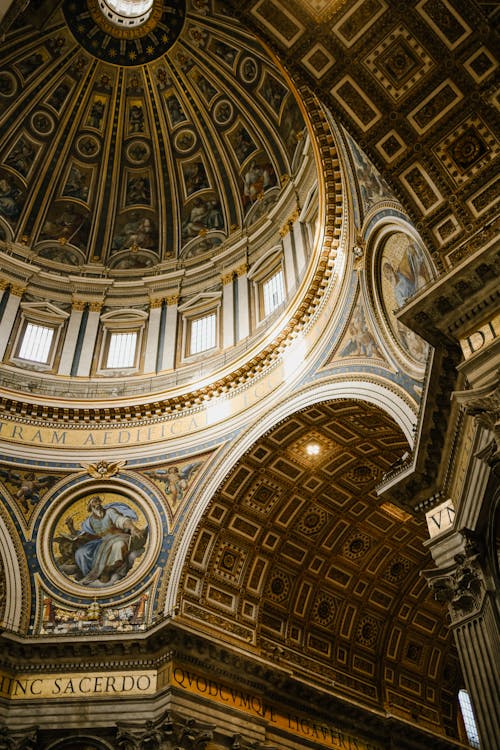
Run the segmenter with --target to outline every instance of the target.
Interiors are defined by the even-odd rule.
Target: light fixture
[[[314,456],[318,455],[320,451],[320,447],[319,444],[315,443],[309,443],[306,447],[306,451],[310,456]]]

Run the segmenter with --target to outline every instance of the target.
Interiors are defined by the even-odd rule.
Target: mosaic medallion
[[[39,538],[39,559],[48,576],[60,589],[73,593],[94,596],[100,592],[106,595],[131,587],[147,574],[157,554],[161,534],[159,520],[152,506],[144,500],[120,488],[93,487],[90,491],[70,497],[56,509],[49,509],[40,527]]]

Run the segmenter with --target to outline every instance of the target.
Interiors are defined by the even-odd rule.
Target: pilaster
[[[179,296],[177,294],[166,297],[166,311],[165,334],[162,359],[160,365],[160,370],[169,370],[174,368],[175,362],[175,355],[177,335],[177,330],[178,316],[177,312],[178,308]]]
[[[244,263],[236,269],[238,296],[238,323],[237,340],[240,341],[248,336],[250,332],[248,278],[248,265]]]
[[[5,306],[2,318],[0,332],[0,361],[3,359],[16,318],[17,314],[25,289],[24,287],[16,286],[10,286],[10,293]]]
[[[67,326],[58,372],[58,374],[67,376],[71,375],[71,370],[75,355],[76,349],[85,303],[79,300],[74,300],[69,321]]]
[[[234,329],[234,286],[233,284],[234,272],[229,272],[221,276],[223,287],[223,298],[222,309],[223,319],[222,323],[223,331],[223,345],[224,349],[233,346],[235,342]]]

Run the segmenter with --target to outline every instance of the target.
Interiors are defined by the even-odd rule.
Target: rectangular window
[[[214,313],[203,317],[196,319],[191,322],[190,339],[190,354],[196,354],[215,347],[216,343],[216,314]]]
[[[54,334],[54,329],[50,327],[27,323],[22,340],[19,352],[19,358],[40,363],[47,364],[49,358],[50,350]]]
[[[137,332],[128,332],[126,333],[112,333],[110,336],[106,368],[129,368],[134,366],[137,342]]]
[[[265,281],[262,284],[263,292],[264,316],[268,315],[276,309],[285,299],[284,278],[282,270],[280,270]]]

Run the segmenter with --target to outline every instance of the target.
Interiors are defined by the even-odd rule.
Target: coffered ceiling
[[[493,240],[499,193],[498,162],[498,98],[496,50],[500,49],[494,21],[498,20],[498,3],[446,0],[322,0],[228,0],[234,11],[272,47],[295,78],[306,81],[327,103],[367,153],[406,206],[440,267],[447,269]]]
[[[263,654],[297,673],[332,686],[337,694],[418,722],[432,730],[453,732],[458,673],[455,651],[439,605],[434,601],[420,570],[433,566],[423,545],[427,532],[424,524],[377,496],[374,488],[386,472],[400,459],[408,446],[401,432],[381,410],[357,402],[322,403],[295,414],[258,441],[237,464],[213,498],[193,538],[181,581],[180,616],[204,629]]]

